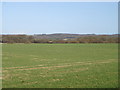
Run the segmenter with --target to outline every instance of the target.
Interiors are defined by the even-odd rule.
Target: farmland
[[[3,44],[2,47],[2,56],[3,76],[3,88],[117,88],[118,86],[118,45],[116,44],[110,44],[106,43],[108,44]]]

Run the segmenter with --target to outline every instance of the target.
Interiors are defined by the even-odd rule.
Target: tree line
[[[81,37],[70,39],[50,39],[46,38],[48,39],[44,38],[35,38],[34,35],[2,35],[1,39],[0,40],[1,43],[119,43],[120,42],[120,38],[117,34],[117,36],[105,35],[99,35],[87,36],[87,35],[83,37]]]

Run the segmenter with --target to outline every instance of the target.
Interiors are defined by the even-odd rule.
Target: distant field
[[[3,74],[3,88],[55,88],[114,88],[118,87],[118,45],[116,44],[2,44],[2,49],[3,49],[2,53],[3,57],[2,56]]]

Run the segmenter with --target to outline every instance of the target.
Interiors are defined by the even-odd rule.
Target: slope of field
[[[14,87],[21,88],[114,88],[118,87],[118,48],[117,50],[118,45],[116,44],[3,44],[2,46],[3,51],[2,52],[3,78],[3,88],[16,88]]]

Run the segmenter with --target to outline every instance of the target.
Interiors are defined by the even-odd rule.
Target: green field
[[[3,88],[55,88],[117,88],[118,86],[118,45],[116,44],[2,44],[2,50],[3,48],[2,55],[3,75]]]

